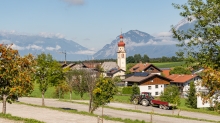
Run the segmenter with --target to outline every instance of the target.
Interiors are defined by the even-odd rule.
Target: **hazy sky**
[[[130,30],[138,30],[154,35],[161,32],[166,32],[170,30],[171,25],[177,24],[182,18],[179,14],[181,12],[172,6],[172,3],[176,3],[183,4],[187,2],[187,0],[0,0],[0,31],[13,32],[21,34],[26,34],[51,36],[53,35],[70,39],[88,48],[96,50],[96,51],[102,48],[104,45],[109,43],[116,38],[116,36],[120,35],[122,28],[122,33],[125,33]]]

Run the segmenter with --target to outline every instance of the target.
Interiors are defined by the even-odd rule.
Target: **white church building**
[[[117,63],[113,62],[104,62],[101,67],[103,68],[104,72],[104,76],[106,77],[110,77],[114,78],[114,77],[118,76],[122,79],[125,79],[126,65],[126,57],[125,42],[124,44],[122,33],[120,36],[120,39],[118,43],[117,58]]]

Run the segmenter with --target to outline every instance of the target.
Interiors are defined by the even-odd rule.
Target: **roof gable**
[[[123,80],[123,81],[132,82],[138,82],[139,83],[152,78],[156,77],[164,79],[168,81],[172,81],[172,79],[166,77],[156,74],[148,74],[150,73],[146,74],[148,76],[141,75],[139,76],[135,75],[137,76],[133,75],[131,76]],[[145,73],[144,71],[143,73]]]
[[[149,69],[155,69],[159,71],[160,72],[162,72],[162,70],[161,70],[157,67],[152,64],[148,63],[144,63],[140,62],[141,63],[137,63],[136,65],[129,69],[131,72],[140,72],[145,71]]]
[[[104,71],[108,71],[112,69],[113,68],[118,68],[118,66],[116,62],[105,62],[100,66],[102,67]]]
[[[94,63],[90,62],[92,63],[86,62],[88,63],[84,62],[82,63],[84,68],[92,68],[93,69],[97,67],[100,63]]]
[[[121,71],[126,72],[122,69],[112,68],[114,69],[112,69],[108,71],[107,70],[107,74],[114,74]]]

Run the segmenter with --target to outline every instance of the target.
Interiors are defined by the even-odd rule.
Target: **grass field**
[[[159,68],[172,68],[178,66],[184,65],[184,62],[165,62],[161,63],[149,63],[152,64]],[[127,69],[129,69],[138,63],[128,63],[127,65]]]
[[[184,65],[184,62],[166,62],[162,63],[150,63],[152,64],[159,68],[170,68],[178,66]]]
[[[46,98],[57,98],[58,100],[59,96],[58,98],[55,94],[55,87],[49,87],[44,96]],[[30,97],[35,97],[40,98],[42,97],[41,93],[39,89],[39,85],[37,84],[34,85],[34,90],[31,94]],[[75,100],[79,100],[81,99],[80,96],[73,93],[72,94],[72,99]],[[60,98],[65,99],[70,99],[70,94],[68,93],[63,96],[65,97],[61,97],[60,95]],[[89,97],[87,93],[86,93],[83,98],[84,99],[89,99]]]
[[[130,103],[129,98],[130,100],[130,96],[128,95],[115,95],[113,101],[124,103]],[[56,98],[58,99],[59,97],[56,97],[55,94],[55,88],[53,87],[49,87],[45,94],[45,98]],[[35,97],[39,98],[43,97],[41,95],[40,89],[39,91],[39,86],[40,85],[36,84],[35,85],[34,91],[31,93],[30,97]],[[74,93],[72,93],[72,99],[75,100],[81,100],[81,97],[78,95]],[[62,99],[68,99],[66,100],[70,99],[70,94],[68,93],[63,96],[65,97],[60,97]],[[89,100],[89,96],[88,93],[85,93],[83,97],[84,100]]]

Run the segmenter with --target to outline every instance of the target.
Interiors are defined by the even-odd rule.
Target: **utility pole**
[[[66,65],[66,49],[63,53],[63,50],[62,52],[58,52],[64,54],[65,56],[65,62],[64,62]]]

